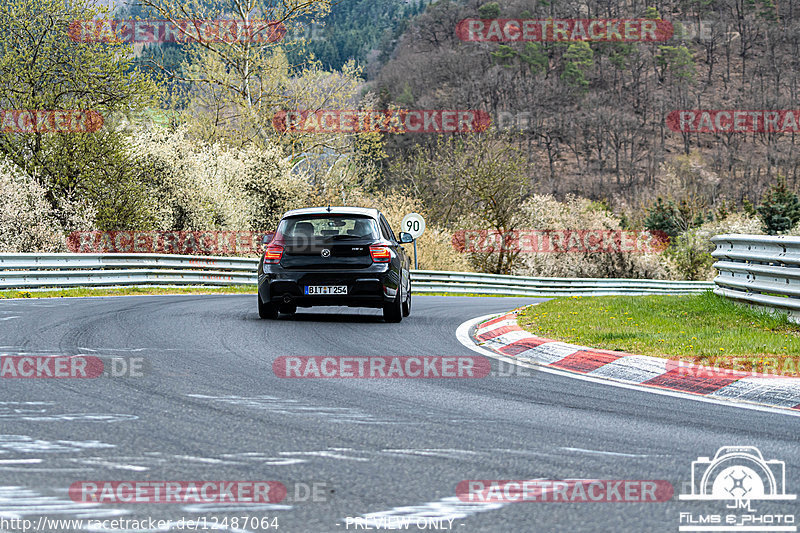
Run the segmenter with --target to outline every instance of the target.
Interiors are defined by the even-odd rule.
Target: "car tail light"
[[[276,264],[280,262],[284,249],[283,245],[274,244],[270,244],[266,249],[264,255],[264,263],[271,264]]]
[[[370,253],[373,262],[382,263],[389,262],[391,258],[390,250],[388,246],[378,245],[373,245],[369,247]]]

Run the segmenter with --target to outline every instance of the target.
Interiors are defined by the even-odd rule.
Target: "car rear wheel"
[[[394,323],[401,322],[403,315],[402,286],[402,280],[398,285],[398,289],[395,297],[393,301],[384,304],[383,309],[383,316],[385,321]]]
[[[259,317],[262,319],[277,319],[279,312],[277,305],[270,303],[262,303],[260,296],[257,296],[258,302],[258,307]]]

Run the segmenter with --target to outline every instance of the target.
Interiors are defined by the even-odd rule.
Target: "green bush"
[[[798,195],[788,189],[785,178],[779,177],[778,181],[767,192],[757,210],[763,221],[765,230],[768,234],[773,235],[789,231],[800,221],[800,199]]]
[[[497,19],[500,15],[500,7],[498,2],[489,2],[479,7],[478,11],[480,18],[485,19]]]

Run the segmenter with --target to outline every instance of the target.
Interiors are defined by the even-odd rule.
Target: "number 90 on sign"
[[[424,233],[425,227],[425,221],[423,217],[416,213],[410,213],[403,218],[401,226],[402,227],[401,231],[411,234],[414,239],[419,238]]]

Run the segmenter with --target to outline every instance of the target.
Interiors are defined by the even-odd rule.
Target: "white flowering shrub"
[[[798,223],[788,231],[781,233],[781,235],[796,236],[800,236],[800,223]],[[760,233],[763,233],[763,226],[762,229]]]
[[[243,188],[245,195],[247,221],[251,230],[258,231],[267,231],[274,230],[284,212],[291,209],[306,207],[311,197],[311,188],[305,180],[292,176],[289,162],[282,156],[281,151],[276,145],[265,148],[251,148],[240,154],[244,161],[244,169],[238,186]]]
[[[150,189],[152,201],[145,207],[154,221],[155,230],[209,230],[213,229],[266,231],[273,229],[285,210],[304,205],[309,193],[305,182],[290,175],[290,168],[277,147],[238,149],[216,144],[210,145],[189,138],[184,127],[172,132],[161,130],[140,131],[132,135],[130,154],[136,160],[142,175],[141,182]]]
[[[610,252],[569,251],[565,252],[520,253],[514,263],[513,274],[524,276],[610,278],[642,278],[663,279],[668,277],[668,271],[664,268],[661,254],[656,252],[644,253],[640,251],[634,252],[618,251]],[[535,195],[523,203],[520,208],[520,230],[622,230],[620,220],[610,212],[586,199],[569,196],[564,202],[560,202],[550,195]]]
[[[18,167],[4,158],[0,158],[0,251],[7,253],[38,252],[59,252],[66,251],[66,244],[63,227],[56,217],[50,204],[46,198],[46,191],[44,187]]]
[[[749,234],[760,235],[765,233],[762,222],[759,218],[749,216],[745,214],[730,214],[724,219],[707,222],[699,227],[691,229],[674,239],[666,253],[668,260],[668,267],[674,279],[703,280],[712,280],[716,275],[716,271],[713,267],[714,260],[711,254],[715,247],[711,241],[711,237],[722,234]]]

